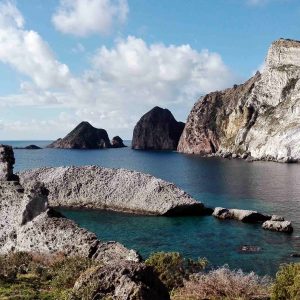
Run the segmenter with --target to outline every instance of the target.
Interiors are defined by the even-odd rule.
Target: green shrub
[[[275,283],[274,283],[272,291],[272,300],[296,300],[300,299],[300,263],[296,264],[292,264],[282,265],[276,275]]]
[[[185,259],[180,253],[176,252],[164,253],[166,252],[159,252],[153,254],[145,261],[146,265],[152,266],[157,273],[158,273],[159,277],[169,290],[179,287],[183,285],[183,280],[188,279],[191,274],[196,273],[202,270],[206,267],[207,263],[207,259],[200,259],[196,261],[189,259]]]

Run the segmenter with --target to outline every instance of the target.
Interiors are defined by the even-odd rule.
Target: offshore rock
[[[81,275],[74,285],[72,299],[114,299],[123,300],[127,299],[146,300],[169,300],[170,297],[167,289],[157,277],[152,268],[143,264],[130,262],[122,262],[117,265],[109,265],[91,268]]]
[[[184,123],[181,122],[177,122],[172,114],[169,110],[158,107],[154,107],[153,109],[148,112],[139,120],[134,129],[132,141],[132,148],[139,150],[176,150],[177,148],[178,142],[184,128]]]
[[[123,140],[118,136],[116,136],[112,139],[111,146],[112,144],[112,148],[119,148],[126,147],[123,142]]]
[[[300,149],[299,145],[300,133],[300,42],[291,40],[280,39],[271,45],[266,60],[264,69],[261,74],[259,72],[245,83],[223,91],[214,92],[203,97],[195,104],[189,116],[178,146],[178,152],[206,155],[213,153],[220,155],[224,153],[238,154],[242,157],[250,157],[255,160],[264,160],[284,162],[297,162],[300,158]]]
[[[129,250],[122,245],[114,242],[106,243],[102,242],[97,239],[96,235],[78,226],[72,221],[65,218],[60,214],[48,207],[48,191],[42,183],[36,182],[27,183],[25,191],[15,176],[16,181],[0,179],[0,254],[5,254],[11,251],[20,251],[50,254],[59,252],[68,255],[78,255],[112,262],[123,260],[139,261],[140,257],[135,251]],[[14,160],[11,147],[1,145],[0,162],[9,164],[10,168],[12,169]],[[11,176],[12,170],[7,173]]]
[[[95,149],[110,148],[111,146],[109,138],[106,130],[102,129],[98,129],[94,127],[88,122],[82,122],[74,129],[63,139],[59,139],[47,146],[49,148],[75,149]]]
[[[291,222],[289,221],[276,221],[271,220],[267,221],[262,224],[262,228],[268,230],[280,232],[291,233],[293,232],[293,228]]]
[[[177,187],[173,184],[147,174],[123,169],[111,169],[94,166],[88,166],[86,167],[73,167],[43,168],[34,170],[26,171],[20,174],[21,181],[25,186],[32,181],[39,181],[45,184],[50,193],[49,196],[49,202],[52,207],[86,208],[97,209],[102,209],[146,215],[197,215],[206,214],[207,211],[203,204],[195,200],[185,192]]]
[[[216,207],[213,213],[214,217],[225,220],[226,219],[233,219],[247,223],[250,223],[263,222],[271,219],[271,216],[266,215],[259,213],[256,211],[249,210],[233,209],[228,209],[220,207]]]
[[[14,149],[18,149],[31,150],[38,150],[42,149],[42,148],[36,145],[27,145],[29,146],[21,147],[14,147]]]

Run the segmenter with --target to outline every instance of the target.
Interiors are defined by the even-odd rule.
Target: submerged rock
[[[297,162],[300,158],[299,142],[300,138],[299,122],[300,104],[300,42],[291,40],[280,39],[272,44],[268,53],[264,69],[261,74],[259,72],[245,83],[222,91],[211,93],[201,98],[194,106],[189,116],[178,145],[178,152],[206,155],[213,153],[228,153],[241,155],[249,161],[258,160],[263,160],[285,162]]]
[[[176,150],[177,148],[178,142],[181,135],[185,124],[181,122],[177,122],[172,114],[169,110],[158,107],[155,107],[147,113],[139,120],[134,129],[132,141],[132,149],[149,150]]]
[[[131,262],[123,262],[115,266],[111,264],[104,266],[96,267],[89,269],[84,273],[80,277],[76,282],[73,289],[73,295],[70,299],[121,299],[150,300],[169,300],[170,298],[167,288],[165,287],[157,277],[152,268],[143,264],[139,264]]]
[[[244,253],[256,253],[261,251],[262,250],[261,247],[257,246],[249,245],[244,245],[239,248],[239,252]]]
[[[274,221],[271,220],[267,221],[262,224],[262,228],[268,230],[280,232],[291,233],[293,232],[293,228],[291,222],[289,221]]]
[[[102,129],[98,129],[94,127],[88,122],[82,122],[74,129],[63,139],[59,139],[47,146],[49,148],[75,149],[95,149],[110,148],[111,146],[109,138],[106,130]]]
[[[49,200],[51,206],[58,207],[102,209],[146,215],[196,215],[207,214],[207,211],[203,204],[195,200],[188,194],[171,183],[165,181],[143,173],[121,169],[111,169],[94,166],[86,167],[73,167],[43,168],[20,173],[21,182],[25,185],[33,181],[39,181],[45,184],[50,193]]]
[[[126,147],[123,142],[123,140],[118,136],[116,136],[112,139],[111,146],[112,144],[112,148],[119,148]]]
[[[271,216],[262,214],[257,212],[257,211],[248,210],[234,209],[228,209],[220,207],[216,207],[213,213],[213,216],[220,219],[233,219],[247,223],[250,223],[263,222],[271,219]]]

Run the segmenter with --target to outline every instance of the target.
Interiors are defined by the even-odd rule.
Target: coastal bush
[[[197,261],[190,259],[185,259],[180,253],[176,252],[159,252],[151,255],[145,262],[147,266],[152,266],[157,273],[160,279],[166,286],[170,290],[179,287],[183,286],[184,280],[189,278],[190,275],[204,270],[208,263],[206,259],[200,259]]]
[[[300,263],[290,264],[282,265],[276,275],[276,278],[272,290],[272,300],[296,300],[300,299]]]
[[[257,299],[269,299],[271,280],[267,277],[260,277],[252,272],[247,274],[242,272],[241,270],[231,271],[227,266],[205,273],[200,273],[190,277],[190,280],[185,280],[183,287],[172,292],[172,300],[191,300],[214,299],[242,300]]]

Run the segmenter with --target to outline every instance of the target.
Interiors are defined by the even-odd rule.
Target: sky
[[[270,44],[280,37],[300,40],[300,0],[294,0],[46,0],[0,0],[0,140],[50,140],[63,137],[81,121],[89,121],[94,127],[106,129],[110,137],[119,135],[124,139],[131,139],[134,126],[141,116],[155,106],[167,108],[172,112],[177,120],[185,121],[195,102],[204,94],[229,87],[246,80],[262,67]]]

